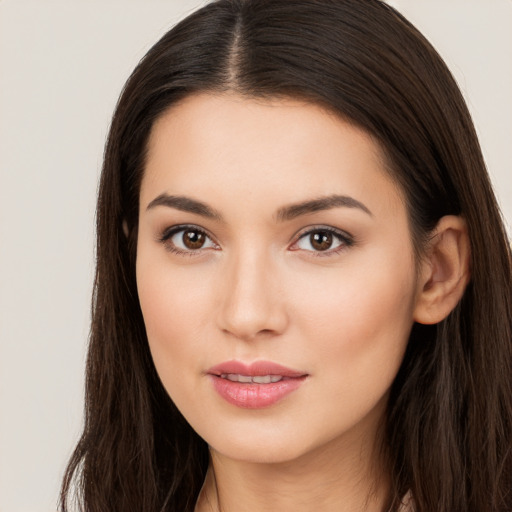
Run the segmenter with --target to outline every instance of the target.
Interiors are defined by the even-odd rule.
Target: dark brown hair
[[[217,0],[192,14],[167,33],[144,57],[127,82],[116,108],[106,148],[97,209],[97,266],[86,383],[85,429],[65,473],[61,497],[62,510],[69,510],[74,483],[79,507],[89,512],[138,511],[192,511],[208,465],[208,448],[182,417],[160,383],[150,355],[136,289],[135,268],[139,191],[148,137],[154,121],[179,100],[198,91],[233,91],[249,97],[297,97],[322,105],[366,130],[378,140],[389,161],[389,171],[405,192],[413,239],[419,253],[426,237],[444,214],[462,215],[467,223],[471,246],[471,281],[460,303],[445,320],[434,326],[414,325],[404,360],[391,390],[384,434],[392,481],[389,504],[395,511],[402,496],[410,489],[418,512],[500,512],[512,510],[512,286],[511,253],[472,122],[458,87],[438,54],[415,28],[397,12],[379,0]]]

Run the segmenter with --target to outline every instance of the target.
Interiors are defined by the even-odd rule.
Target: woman
[[[115,111],[106,150],[98,204],[97,269],[87,376],[85,431],[69,464],[62,490],[62,510],[68,510],[71,485],[75,477],[83,510],[218,511],[245,510],[512,511],[511,254],[469,114],[455,82],[436,52],[404,18],[379,0],[220,0],[207,5],[174,27],[146,55],[128,81]]]

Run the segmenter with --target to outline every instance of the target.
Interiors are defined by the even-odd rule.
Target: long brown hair
[[[392,481],[389,505],[396,510],[402,495],[411,490],[418,512],[497,512],[512,511],[512,287],[511,253],[469,112],[452,76],[438,54],[415,28],[392,8],[377,0],[217,0],[192,14],[167,33],[142,59],[125,86],[114,114],[106,148],[97,209],[97,261],[86,385],[85,428],[65,474],[61,496],[62,511],[69,511],[74,489],[80,508],[89,512],[138,511],[192,511],[208,465],[208,448],[182,417],[160,383],[150,355],[136,289],[135,268],[139,191],[148,137],[154,122],[164,111],[184,97],[198,91],[234,91],[250,97],[298,97],[322,105],[373,134],[387,155],[389,171],[405,192],[413,240],[419,255],[425,239],[443,215],[462,215],[470,234],[472,279],[460,303],[445,320],[434,326],[414,325],[403,363],[392,387],[384,431]]]

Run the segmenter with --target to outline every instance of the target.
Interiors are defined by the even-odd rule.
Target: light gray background
[[[126,77],[150,46],[181,17],[203,3],[196,0],[125,0],[113,1],[59,0],[0,0],[0,512],[54,512],[61,475],[81,427],[83,376],[93,270],[93,241],[95,197],[104,141],[113,107]],[[450,66],[469,101],[487,161],[508,225],[512,220],[512,179],[509,171],[512,154],[512,0],[390,0],[433,42]]]

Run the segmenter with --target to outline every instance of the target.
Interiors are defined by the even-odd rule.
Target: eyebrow
[[[279,209],[276,215],[277,220],[282,222],[292,220],[300,216],[320,211],[342,207],[355,208],[359,209],[369,215],[373,216],[372,212],[361,202],[349,196],[341,195],[332,195],[289,205]],[[220,213],[203,202],[196,200],[186,196],[180,196],[170,195],[163,193],[158,196],[149,203],[147,210],[153,209],[158,206],[164,206],[176,209],[182,211],[192,213],[211,219],[222,221],[222,217]]]
[[[332,195],[294,204],[279,209],[277,213],[277,219],[280,221],[287,221],[292,220],[300,216],[319,211],[327,210],[340,207],[356,208],[361,210],[370,216],[373,217],[372,213],[364,204],[352,197],[343,195]]]
[[[220,213],[204,203],[186,196],[180,196],[170,195],[163,193],[158,196],[149,203],[147,210],[153,209],[158,206],[164,206],[176,209],[182,211],[196,214],[208,218],[216,220],[222,220]]]

